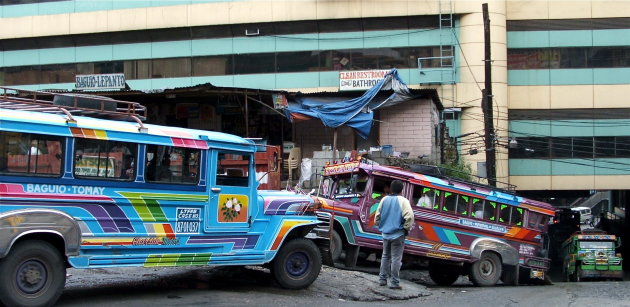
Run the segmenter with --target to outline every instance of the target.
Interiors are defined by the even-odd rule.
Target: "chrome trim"
[[[19,209],[0,213],[0,258],[6,257],[14,243],[20,238],[26,235],[41,233],[54,234],[59,236],[65,241],[65,255],[70,256],[79,255],[81,232],[78,223],[69,215],[61,211],[49,209]]]
[[[515,248],[504,242],[500,240],[486,237],[482,237],[474,240],[471,245],[470,250],[471,256],[475,259],[479,259],[484,251],[492,251],[498,253],[500,256],[503,264],[510,265],[515,265],[519,264],[519,252]]]

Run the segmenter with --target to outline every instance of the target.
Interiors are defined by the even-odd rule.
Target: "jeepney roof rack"
[[[146,131],[146,127],[143,125],[142,121],[146,120],[147,111],[146,107],[136,102],[117,100],[108,97],[93,95],[82,93],[59,93],[40,91],[27,90],[5,87],[0,87],[0,108],[28,111],[33,111],[56,114],[65,114],[69,122],[77,122],[72,115],[78,115],[99,118],[118,120],[129,120],[136,121],[139,125],[139,131]]]

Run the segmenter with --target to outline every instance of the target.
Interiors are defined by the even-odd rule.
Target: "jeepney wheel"
[[[457,270],[453,268],[449,268],[449,266],[437,263],[433,263],[435,264],[430,264],[429,269],[429,275],[432,281],[436,284],[440,286],[449,286],[453,284],[459,278],[460,274]],[[442,265],[442,267],[438,267],[438,265]]]
[[[66,276],[66,266],[58,250],[48,242],[37,240],[28,240],[16,244],[5,258],[0,261],[0,302],[6,306],[52,306],[60,296],[64,288]]]
[[[332,256],[332,261],[334,262],[338,260],[340,258],[343,247],[343,243],[340,235],[334,230],[332,230],[330,245],[330,252]]]
[[[320,253],[315,243],[310,240],[301,238],[288,241],[281,247],[272,264],[271,271],[274,278],[281,287],[289,289],[300,289],[305,288],[314,282],[320,272],[322,263]]]
[[[489,252],[484,252],[479,259],[470,266],[470,272],[469,276],[472,282],[477,286],[492,286],[496,284],[499,280],[501,276],[502,272],[502,266],[501,262],[499,258],[496,254]]]

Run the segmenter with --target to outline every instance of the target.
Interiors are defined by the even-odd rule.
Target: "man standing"
[[[379,230],[382,234],[383,240],[383,249],[380,268],[379,279],[379,286],[387,286],[387,279],[391,277],[390,289],[402,289],[399,283],[399,275],[402,262],[402,258],[404,246],[404,240],[413,224],[414,218],[412,209],[409,200],[400,195],[404,186],[402,181],[398,180],[394,180],[391,184],[391,194],[383,198],[379,204],[375,216],[375,225],[378,225]]]

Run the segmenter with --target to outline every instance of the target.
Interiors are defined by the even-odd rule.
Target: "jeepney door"
[[[372,176],[368,184],[369,188],[365,194],[363,205],[361,208],[360,219],[363,230],[372,233],[380,233],[377,226],[374,222],[375,214],[379,204],[383,197],[387,196],[390,192],[389,188],[392,180],[394,179],[378,176]]]
[[[213,151],[210,155],[209,179],[210,187],[209,203],[206,211],[205,230],[214,232],[219,231],[248,231],[251,221],[251,215],[256,213],[256,202],[255,193],[256,189],[255,174],[253,170],[253,154],[249,153],[228,151]]]

